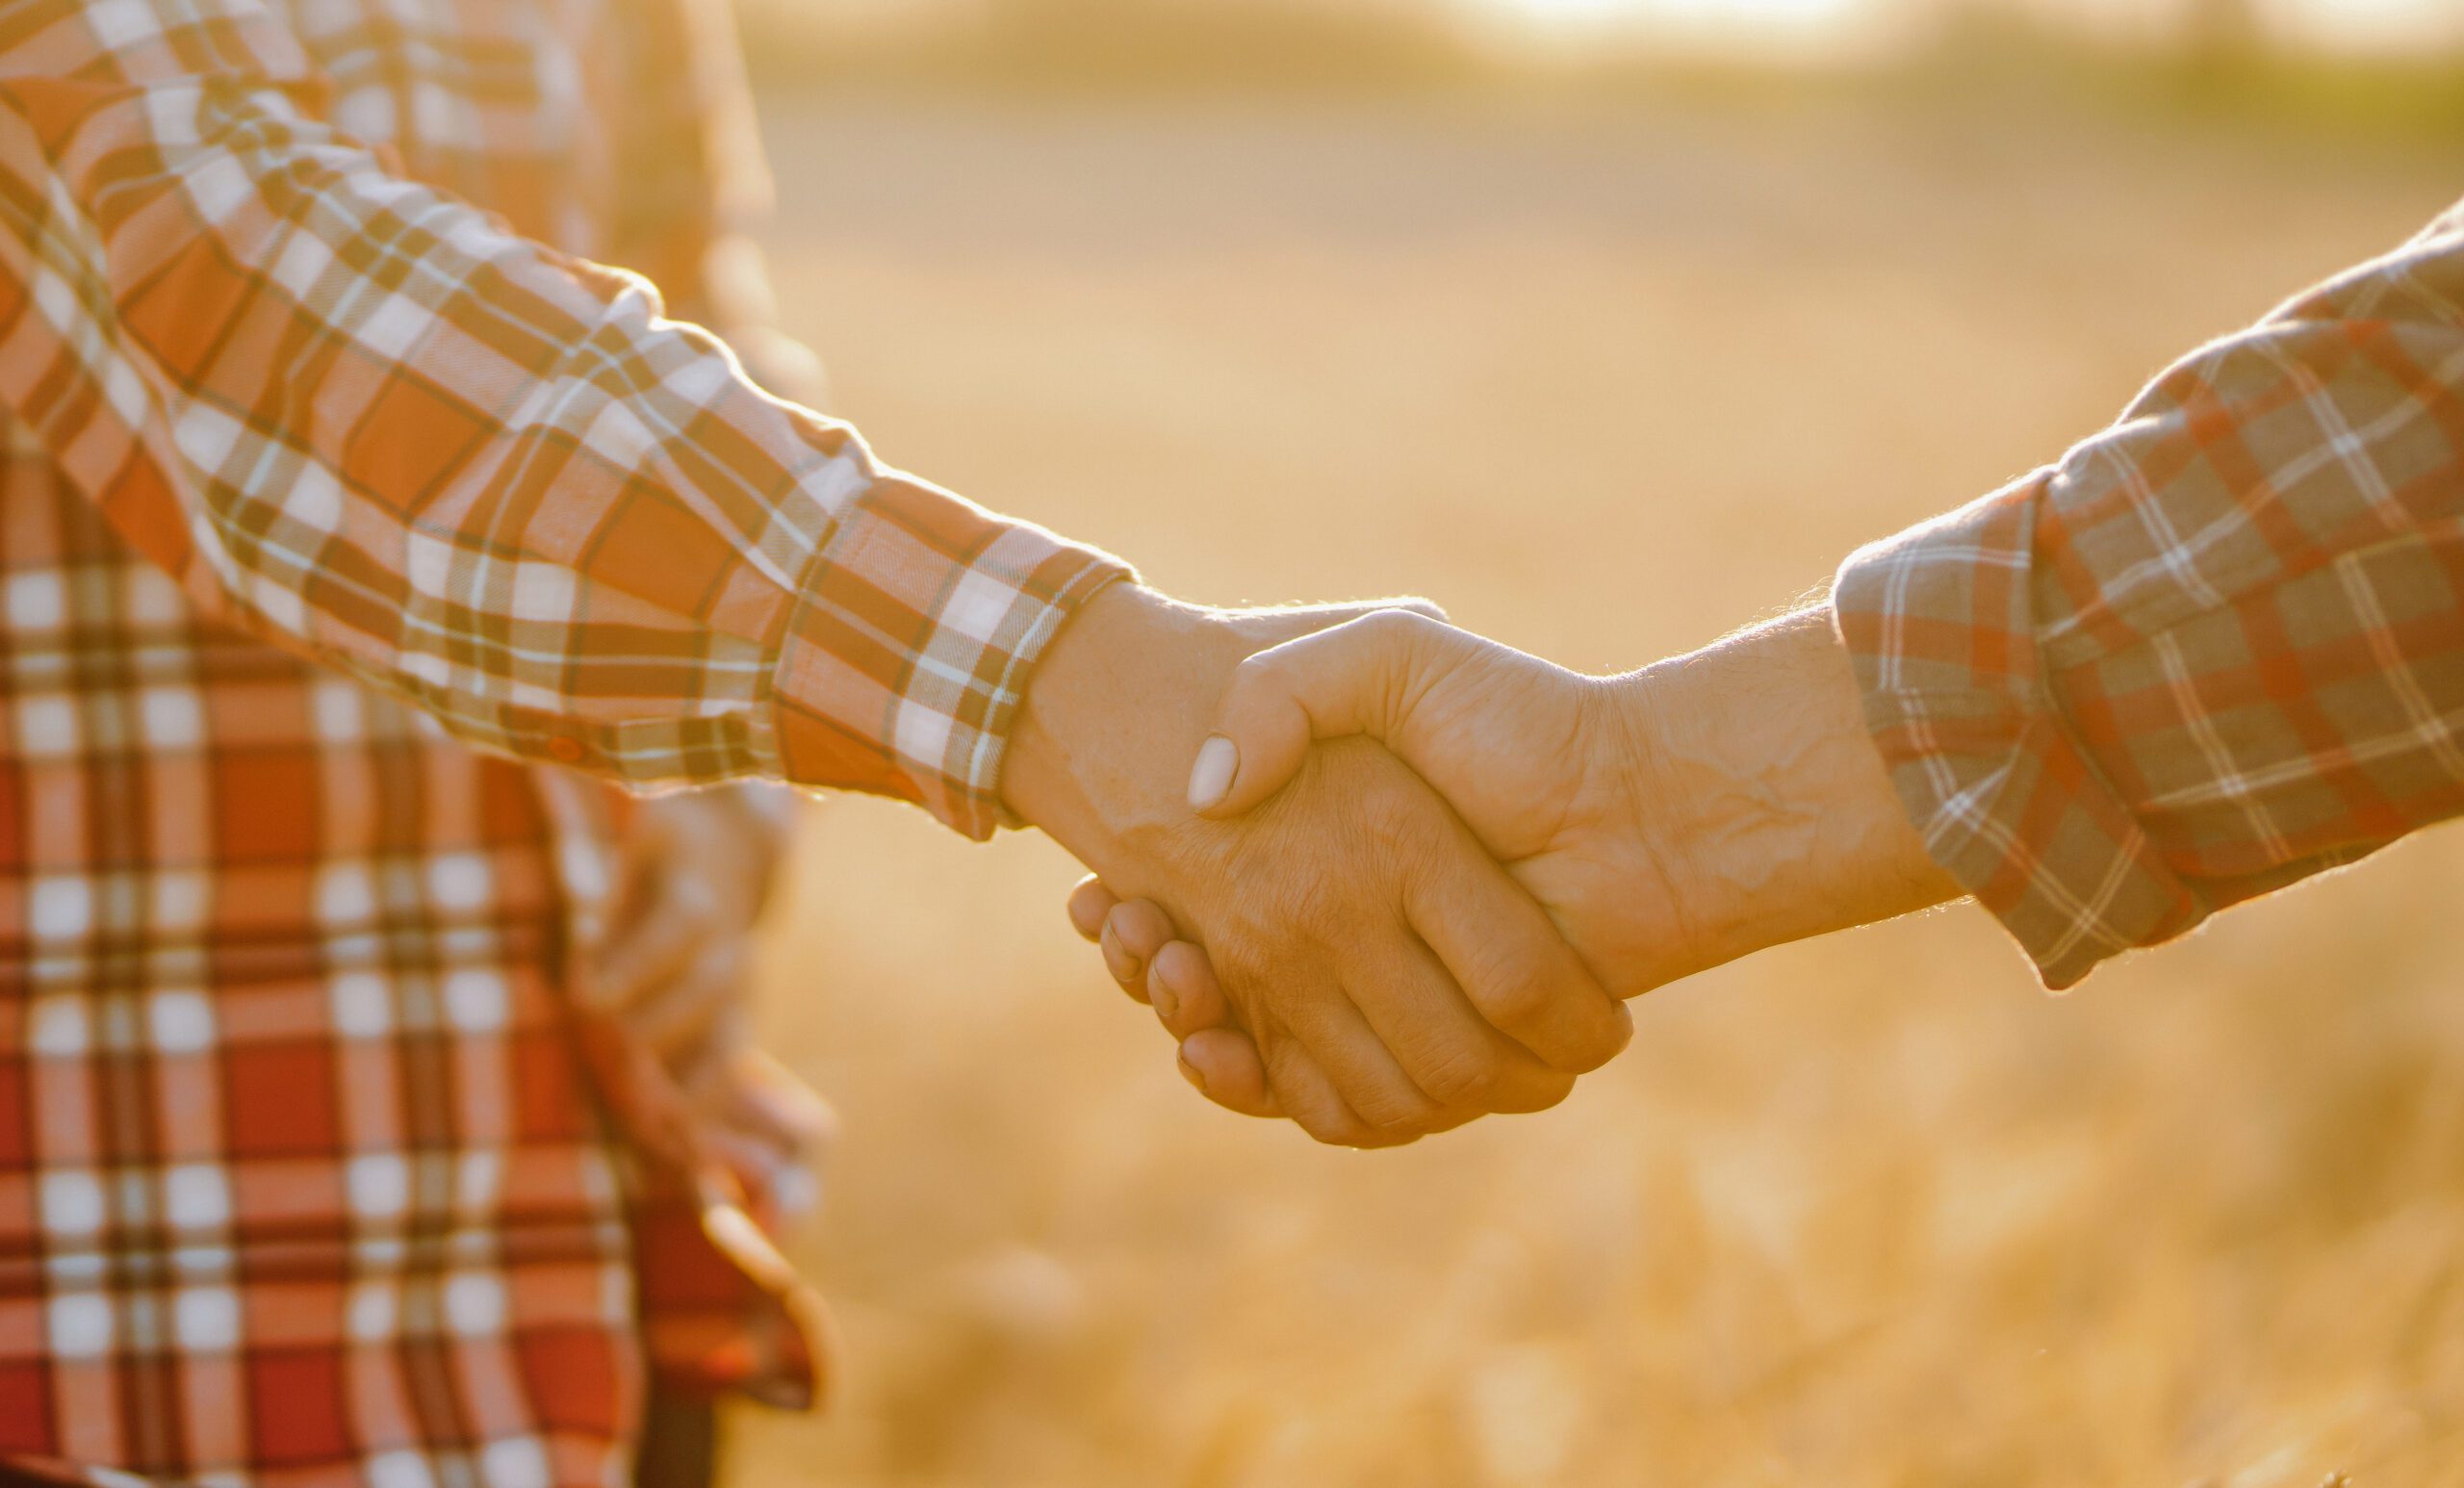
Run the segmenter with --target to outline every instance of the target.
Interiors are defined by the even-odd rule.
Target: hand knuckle
[[[1360,1117],[1380,1132],[1396,1133],[1422,1130],[1432,1116],[1431,1103],[1415,1091],[1381,1087],[1350,1096],[1351,1107]]]
[[[1311,938],[1340,928],[1344,915],[1343,897],[1332,877],[1301,863],[1287,863],[1282,870],[1273,874],[1255,902],[1252,919],[1252,938],[1262,944]]]
[[[1373,1149],[1394,1144],[1401,1133],[1384,1130],[1350,1112],[1318,1114],[1302,1126],[1312,1138],[1322,1144],[1356,1149]]]
[[[1139,901],[1132,918],[1132,928],[1135,938],[1134,943],[1154,951],[1175,939],[1177,932],[1174,920],[1159,906],[1147,901]]]
[[[1270,651],[1252,654],[1235,665],[1226,692],[1234,697],[1243,697],[1255,690],[1283,682],[1288,673],[1280,658]]]
[[[1556,1005],[1560,989],[1556,976],[1535,962],[1515,958],[1499,965],[1484,982],[1479,1000],[1482,1011],[1492,1022],[1502,1027],[1527,1027],[1546,1017]]]
[[[1492,1106],[1503,1077],[1503,1061],[1497,1051],[1483,1044],[1442,1048],[1429,1054],[1419,1081],[1424,1091],[1433,1100],[1444,1106]]]
[[[1595,1038],[1586,1036],[1559,1065],[1570,1073],[1588,1073],[1607,1065],[1623,1048],[1623,1041],[1611,1037]]]
[[[1561,1103],[1571,1092],[1576,1083],[1573,1075],[1548,1069],[1515,1081],[1502,1092],[1496,1109],[1502,1114],[1528,1114],[1548,1110]]]
[[[1587,1073],[1603,1066],[1622,1052],[1627,1042],[1620,1020],[1604,1018],[1596,1024],[1575,1024],[1557,1039],[1560,1046],[1558,1057],[1549,1062],[1554,1066],[1570,1073]]]
[[[1369,633],[1369,638],[1381,646],[1407,643],[1417,634],[1420,627],[1426,623],[1424,617],[1403,607],[1392,607],[1373,611],[1356,623]]]
[[[1366,820],[1384,829],[1389,834],[1399,834],[1426,820],[1425,800],[1414,778],[1399,767],[1363,771],[1351,795]]]
[[[1234,940],[1210,949],[1217,986],[1226,998],[1249,1004],[1273,1005],[1271,990],[1279,979],[1277,960],[1259,946],[1245,940]]]
[[[1329,1145],[1348,1144],[1344,1141],[1359,1123],[1346,1111],[1337,1106],[1301,1095],[1287,1084],[1276,1081],[1274,1088],[1292,1120],[1314,1140]]]
[[[1295,1116],[1295,1121],[1313,1141],[1330,1146],[1357,1147],[1365,1144],[1355,1123],[1321,1113],[1305,1111]]]
[[[1425,834],[1427,819],[1424,805],[1409,782],[1383,769],[1348,774],[1343,794],[1327,801],[1328,858],[1354,864],[1354,873],[1375,872],[1390,881],[1424,872],[1434,860]]]

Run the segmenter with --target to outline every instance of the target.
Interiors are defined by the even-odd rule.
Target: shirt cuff
[[[2180,936],[2205,918],[2209,907],[2166,864],[2139,819],[2110,784],[2054,700],[2038,652],[2032,560],[2036,515],[2051,472],[2043,470],[1986,499],[1852,554],[1837,576],[1832,605],[1862,694],[1864,719],[1903,802],[1934,859],[2005,925],[2054,990],[2072,986],[2109,956]]]
[[[804,574],[774,675],[776,774],[795,784],[862,789],[914,802],[970,839],[983,840],[1010,820],[996,794],[1002,761],[1032,670],[1067,619],[1105,585],[1136,575],[1123,561],[1027,524],[998,517],[916,478],[885,472],[837,515],[831,541]]]

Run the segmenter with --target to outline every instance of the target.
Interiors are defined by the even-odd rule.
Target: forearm
[[[1827,609],[1808,609],[1619,679],[1613,683],[1635,739],[1636,819],[1657,845],[1654,853],[1689,930],[1688,959],[1711,966],[1765,947],[1909,912],[1955,898],[1962,890],[1931,859],[1893,788],[1864,724],[1859,688]]]

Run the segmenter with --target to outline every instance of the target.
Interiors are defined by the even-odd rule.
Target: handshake
[[[1180,1040],[1182,1071],[1216,1102],[1251,1115],[1289,1117],[1321,1142],[1364,1147],[1399,1144],[1490,1113],[1545,1110],[1631,1038],[1624,999],[1762,947],[1937,904],[1958,892],[1910,826],[1861,722],[1859,692],[1826,609],[1806,610],[1691,654],[1613,678],[1585,677],[1452,628],[1421,604],[1235,612],[1194,608],[1118,583],[1091,601],[1050,648],[1023,706],[1001,779],[1006,805],[1095,870],[1070,900],[1072,922],[1101,948],[1111,974]]]

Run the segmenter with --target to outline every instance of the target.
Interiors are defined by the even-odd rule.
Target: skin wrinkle
[[[1824,613],[1810,609],[1608,682],[1610,699],[1630,727],[1603,731],[1621,746],[1602,752],[1609,766],[1589,772],[1586,786],[1622,803],[1636,856],[1658,882],[1636,888],[1682,930],[1684,944],[1655,963],[1697,970],[1819,929],[1899,913],[1949,897],[1954,888],[1920,852],[1867,742],[1853,679]]]
[[[1662,905],[1670,924],[1666,955],[1680,963],[1700,961],[1707,931],[1678,870],[1672,867],[1672,855],[1641,802],[1683,799],[1673,786],[1672,753],[1658,710],[1652,707],[1641,671],[1607,680],[1588,690],[1582,705],[1598,721],[1593,731],[1612,743],[1604,759],[1597,762],[1588,751],[1577,755],[1585,761],[1577,790],[1579,797],[1598,804],[1583,815],[1602,821],[1628,820],[1627,837],[1640,848],[1641,870],[1656,882],[1633,897]],[[1561,812],[1552,841],[1562,838],[1577,816],[1571,809]],[[1604,772],[1596,767],[1600,761],[1613,767]]]
[[[1825,611],[1806,611],[1618,679],[1590,679],[1423,617],[1338,628],[1290,644],[1257,698],[1219,711],[1219,726],[1261,769],[1213,808],[1214,819],[1276,821],[1322,760],[1375,744],[1339,732],[1355,726],[1391,746],[1512,871],[1612,995],[1631,996],[1776,943],[1912,911],[1957,896],[1959,886],[1928,858],[1864,732],[1862,705],[1844,647]],[[1184,1059],[1204,1064],[1243,1110],[1266,1069],[1283,1086],[1282,1061],[1246,1053],[1227,1025],[1187,1024]],[[1331,708],[1312,752],[1275,755],[1276,708]],[[1515,1025],[1513,976],[1481,982],[1501,1027]]]
[[[1578,775],[1574,783],[1553,802],[1555,810],[1536,832],[1537,840],[1544,845],[1556,843],[1564,836],[1587,783],[1587,777]],[[1589,711],[1590,699],[1586,698],[1585,706],[1570,716],[1564,732],[1547,746],[1557,757],[1581,758],[1580,738],[1584,713]],[[1501,669],[1492,666],[1485,669],[1496,681],[1505,681]],[[1531,854],[1504,860],[1511,862],[1527,860]],[[1421,691],[1425,692],[1430,683],[1424,680]],[[1415,667],[1416,675],[1423,670]]]
[[[1633,673],[1630,685],[1639,694],[1657,697],[1663,705],[1652,709],[1657,771],[1629,775],[1618,786],[1628,801],[1677,805],[1675,812],[1641,811],[1652,838],[1667,844],[1651,856],[1683,863],[1681,872],[1663,872],[1668,899],[1686,917],[1705,927],[1691,938],[1695,958],[1728,960],[1756,944],[1736,921],[1735,905],[1761,904],[1770,886],[1811,853],[1823,807],[1792,808],[1789,797],[1806,789],[1809,741],[1793,735],[1805,717],[1804,697],[1785,680],[1733,678],[1722,664],[1724,647]],[[1721,729],[1729,715],[1685,700],[1696,694],[1761,704],[1745,729]],[[1758,753],[1739,750],[1738,731]]]
[[[1232,825],[1194,818],[1186,802],[1187,760],[1204,737],[1206,709],[1235,668],[1263,647],[1351,616],[1336,611],[1216,616],[1123,587],[1096,599],[1056,644],[1025,704],[1001,788],[1014,809],[1099,869],[1136,879],[1181,929],[1214,948],[1223,994],[1276,1070],[1294,1070],[1304,1052],[1323,1072],[1284,1096],[1287,1110],[1322,1140],[1385,1145],[1494,1110],[1526,1108],[1556,1098],[1566,1082],[1482,1015],[1481,988],[1457,988],[1464,968],[1436,954],[1413,915],[1413,890],[1558,967],[1552,994],[1610,1006],[1553,933],[1503,876],[1472,887],[1454,866],[1478,851],[1447,806],[1381,746],[1363,739],[1314,757],[1270,809]],[[1589,1068],[1622,1044],[1616,1025],[1582,1012],[1589,1026],[1558,1020],[1542,1029],[1553,1056]],[[1463,1090],[1462,1069],[1495,1068],[1474,1106],[1438,1105],[1427,1087]],[[1117,934],[1107,948],[1119,980],[1134,971]]]

